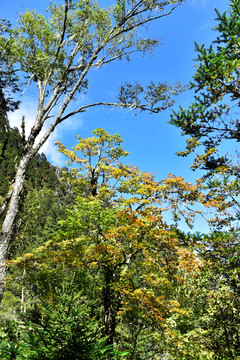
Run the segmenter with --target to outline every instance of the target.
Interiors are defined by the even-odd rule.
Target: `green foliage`
[[[24,201],[18,217],[15,238],[12,244],[11,251],[12,255],[21,253],[24,251],[28,251],[40,245],[56,234],[59,229],[58,221],[59,221],[63,212],[61,203],[64,199],[59,200],[60,193],[56,195],[56,191],[44,187],[39,190],[33,189],[29,191]]]
[[[107,345],[118,351],[128,350],[127,359],[147,359],[150,354],[153,359],[165,353],[167,338],[172,337],[167,321],[175,314],[186,313],[181,306],[177,295],[181,288],[182,284],[198,272],[199,263],[190,246],[182,241],[182,237],[172,226],[168,226],[163,219],[163,211],[171,210],[175,211],[177,200],[192,203],[191,193],[196,194],[196,187],[184,182],[182,178],[170,177],[161,183],[156,182],[153,176],[134,167],[120,162],[120,158],[128,153],[121,148],[122,139],[117,135],[110,135],[102,129],[96,129],[93,137],[86,139],[77,136],[78,144],[71,150],[66,149],[64,145],[58,143],[60,151],[68,157],[69,164],[77,166],[69,170],[68,181],[76,188],[74,205],[66,211],[64,219],[60,221],[61,227],[56,237],[42,246],[10,262],[17,267],[14,272],[18,278],[20,286],[24,286],[30,294],[44,293],[47,298],[65,272],[75,272],[82,285],[81,293],[89,305],[92,298],[97,308],[90,306],[98,319],[98,326],[102,328],[102,335],[106,340]],[[82,188],[87,189],[83,193]]]
[[[140,104],[133,104],[130,96],[129,103],[123,102],[119,99],[110,102],[105,100],[88,104],[73,100],[87,92],[89,86],[88,81],[90,70],[99,68],[104,65],[116,60],[129,59],[132,53],[151,53],[158,44],[158,39],[145,38],[147,25],[151,22],[170,14],[184,0],[150,1],[141,1],[136,5],[134,1],[117,2],[112,6],[100,7],[96,1],[82,0],[66,0],[62,3],[50,3],[47,10],[49,14],[45,16],[34,11],[27,11],[19,16],[18,25],[14,27],[2,20],[0,24],[0,47],[2,67],[9,70],[16,77],[17,85],[23,93],[30,87],[38,93],[38,105],[35,119],[27,140],[24,133],[24,120],[22,126],[22,141],[23,145],[19,163],[16,167],[16,179],[2,204],[1,214],[4,218],[1,234],[1,243],[6,245],[1,253],[1,272],[0,296],[2,300],[4,279],[6,274],[3,264],[9,257],[10,243],[20,206],[21,196],[24,187],[27,168],[34,157],[58,125],[70,117],[96,106],[120,107],[158,112],[173,105],[173,101],[170,96],[174,97],[179,91],[179,85],[169,87],[164,84],[155,85],[151,83],[139,98]],[[121,96],[124,100],[124,91],[121,87]],[[140,27],[144,32],[138,31]],[[36,182],[40,181],[37,176]]]
[[[16,128],[9,131],[8,138],[3,140],[2,136],[1,149],[4,144],[5,140],[7,141],[6,147],[3,158],[1,159],[0,166],[0,196],[5,197],[9,189],[9,186],[14,178],[16,170],[16,165],[18,162],[21,154],[22,148],[22,143],[21,136]],[[4,128],[4,124],[1,123],[1,131],[3,135],[5,133]]]
[[[182,109],[173,115],[171,122],[182,129],[184,134],[191,136],[182,156],[205,149],[203,154],[198,154],[191,168],[207,171],[196,187],[173,175],[158,183],[152,175],[121,162],[120,158],[128,155],[121,146],[122,140],[119,135],[111,135],[102,129],[97,129],[89,140],[77,136],[78,144],[70,151],[58,141],[59,150],[66,155],[71,168],[65,175],[75,200],[61,218],[66,203],[71,197],[59,182],[59,177],[43,155],[37,155],[30,164],[25,187],[26,191],[16,229],[16,238],[11,251],[21,256],[11,261],[8,290],[5,295],[1,312],[1,335],[0,356],[4,359],[40,359],[51,360],[64,359],[143,360],[147,359],[202,360],[239,359],[239,313],[240,309],[239,256],[239,166],[218,152],[221,142],[230,139],[239,140],[239,120],[233,110],[239,98],[239,27],[240,1],[235,0],[230,3],[230,11],[221,15],[217,10],[218,36],[210,48],[196,45],[199,65],[191,85],[195,92],[195,102],[186,110]],[[163,6],[177,5],[178,1],[145,1],[138,4],[139,11],[134,13],[135,2],[118,0],[112,8],[100,8],[94,1],[66,1],[65,6],[53,4],[49,8],[51,15],[48,19],[37,13],[28,11],[20,17],[19,27],[15,29],[3,22],[0,46],[7,54],[4,66],[13,69],[17,61],[30,82],[37,82],[42,103],[45,95],[52,89],[57,89],[58,100],[72,88],[71,96],[87,90],[87,71],[93,66],[98,67],[116,59],[129,58],[131,51],[151,52],[157,44],[157,40],[139,38],[137,31],[138,24],[147,22],[144,14],[161,13]],[[182,90],[178,86],[172,87],[164,83],[158,85],[150,84],[145,90],[140,83],[131,84],[121,85],[117,103],[122,106],[157,112],[172,105],[171,96]],[[165,221],[164,212],[171,212],[176,225],[181,215],[191,226],[195,217],[191,208],[197,200],[208,209],[217,209],[210,223],[216,230],[206,235],[187,235]],[[12,179],[23,141],[17,130],[11,130],[3,160],[5,171],[1,184],[2,201]],[[7,136],[4,132],[0,138],[2,145]],[[6,125],[5,118],[0,118],[2,126]],[[81,80],[74,86],[80,73]]]
[[[19,25],[15,29],[4,21],[1,22],[0,46],[1,52],[6,55],[2,57],[3,64],[15,74],[21,71],[21,82],[24,76],[27,79],[25,85],[36,82],[38,86],[40,101],[43,106],[44,97],[48,96],[49,91],[56,89],[56,94],[60,97],[72,90],[71,98],[79,93],[84,93],[88,88],[87,72],[92,67],[98,68],[114,60],[130,59],[130,55],[135,51],[144,54],[151,53],[159,44],[159,40],[140,35],[138,28],[147,26],[149,22],[161,18],[166,13],[170,13],[184,0],[152,1],[140,1],[137,7],[133,1],[116,1],[111,7],[100,7],[97,2],[88,0],[80,1],[72,1],[66,0],[64,5],[51,3],[48,7],[49,16],[45,17],[35,11],[27,11],[19,17]],[[174,96],[180,91],[179,86],[168,86],[164,83],[157,85],[151,83],[138,105],[141,110],[147,109],[154,112],[160,111],[172,105]],[[121,94],[116,105],[136,108],[136,105],[128,95],[129,91],[121,87]],[[128,97],[128,102],[121,101],[121,99]],[[135,93],[135,86],[131,87]]]
[[[153,82],[145,88],[139,83],[131,84],[133,83],[126,83],[120,87],[119,92],[117,99],[122,105],[124,107],[129,105],[127,104],[132,104],[132,108],[144,110],[150,108],[152,113],[157,113],[161,111],[171,107],[175,102],[173,95],[175,96],[184,91],[184,89],[181,84],[169,85],[165,83],[160,83],[156,86]],[[161,101],[160,105],[157,104]]]
[[[32,160],[27,171],[25,184],[20,212],[16,224],[14,237],[11,248],[11,254],[19,254],[24,250],[38,246],[55,234],[58,228],[57,222],[63,212],[64,207],[71,201],[71,190],[65,187],[64,182],[59,182],[62,175],[62,170],[51,165],[47,160],[45,154],[37,154]],[[0,152],[3,156],[0,160],[0,206],[2,204],[9,190],[10,190],[15,177],[16,169],[22,153],[24,144],[21,136],[17,128],[9,128],[3,104],[2,109],[3,113],[0,117]]]
[[[6,360],[18,360],[31,359],[25,355],[26,353],[26,345],[21,342],[19,343],[9,342],[5,342],[7,343],[2,343],[0,346],[0,351],[1,359]]]
[[[217,212],[210,222],[211,227],[217,231],[229,229],[238,229],[239,211],[239,188],[240,184],[239,171],[239,153],[233,149],[235,143],[239,141],[239,118],[237,110],[239,98],[239,52],[240,40],[239,36],[240,12],[240,2],[236,0],[229,3],[229,11],[221,14],[216,9],[218,25],[213,29],[218,31],[216,39],[209,48],[196,44],[198,67],[190,86],[195,92],[195,99],[188,109],[180,108],[179,112],[174,112],[171,118],[171,123],[182,129],[184,135],[188,135],[186,150],[179,152],[179,156],[186,156],[192,153],[196,156],[192,166],[193,170],[200,169],[205,171],[201,180],[202,188],[206,195],[206,203],[217,205]],[[227,154],[222,145],[229,146]],[[228,144],[230,139],[233,145]]]
[[[10,49],[7,45],[6,50],[1,52],[0,57],[0,117],[2,117],[2,110],[3,112],[10,111],[15,111],[18,107],[20,102],[15,100],[12,95],[18,91],[19,91],[18,82],[19,79],[9,61],[9,53]],[[5,21],[1,21],[0,30],[0,37],[6,30],[11,28],[10,22]],[[5,116],[7,114],[3,114]],[[1,141],[1,135],[0,138]]]
[[[40,315],[37,323],[27,322],[28,332],[24,334],[25,340],[29,347],[30,351],[29,359],[58,360],[70,359],[95,360],[106,359],[108,349],[105,345],[104,339],[101,339],[100,332],[96,322],[91,314],[91,308],[90,303],[86,303],[84,298],[80,292],[74,289],[73,280],[65,283],[64,279],[61,286],[55,288],[50,299],[42,299],[40,304],[38,304]]]
[[[203,267],[192,285],[191,298],[187,300],[191,316],[183,322],[185,327],[179,329],[186,352],[181,352],[184,359],[190,348],[195,349],[199,348],[199,344],[207,351],[206,358],[215,359],[239,359],[239,314],[240,310],[239,295],[239,195],[239,153],[232,154],[229,146],[228,154],[223,153],[221,145],[229,140],[239,142],[239,117],[236,109],[239,99],[239,52],[240,0],[230,1],[229,11],[221,14],[216,10],[218,24],[214,30],[218,31],[217,37],[210,47],[196,45],[198,67],[190,86],[195,92],[195,100],[187,110],[180,108],[179,112],[173,114],[170,122],[182,129],[184,135],[188,135],[186,150],[179,153],[182,157],[193,153],[197,156],[191,168],[204,170],[204,175],[201,180],[202,191],[206,194],[203,204],[208,207],[216,206],[217,211],[209,222],[214,231],[206,235],[196,235],[197,251]],[[189,349],[187,342],[192,343]],[[193,340],[198,344],[194,347]]]
[[[35,299],[35,321],[31,320],[32,316],[31,313],[24,315],[22,319],[22,327],[17,329],[18,339],[12,340],[7,339],[2,342],[0,346],[1,359],[7,360],[14,359],[20,360],[21,359],[36,360],[40,359],[47,360],[66,360],[70,359],[77,360],[104,360],[110,356],[113,359],[119,359],[124,355],[112,350],[109,346],[106,346],[106,341],[102,336],[101,331],[95,318],[92,310],[94,306],[90,301],[86,302],[86,299],[79,290],[74,276],[63,279],[47,298],[40,295],[40,298]]]
[[[202,237],[201,241],[202,247],[201,256],[206,264],[201,273],[198,280],[198,288],[205,300],[205,304],[202,305],[199,321],[205,332],[205,336],[209,339],[208,346],[214,353],[217,359],[228,358],[237,359],[239,355],[239,338],[240,334],[239,330],[240,326],[239,318],[240,306],[239,297],[240,293],[239,270],[239,233],[237,232],[231,234],[222,232]]]
[[[222,139],[234,139],[239,140],[239,122],[236,114],[230,109],[236,105],[239,98],[239,19],[240,1],[232,1],[230,4],[229,15],[226,12],[221,15],[216,9],[218,25],[213,29],[220,33],[209,48],[196,44],[198,67],[190,87],[194,89],[196,94],[194,103],[186,110],[180,109],[180,112],[176,113],[172,116],[171,122],[182,129],[184,134],[190,135],[199,139],[201,138],[205,139],[203,143],[208,150],[210,146],[218,145]]]

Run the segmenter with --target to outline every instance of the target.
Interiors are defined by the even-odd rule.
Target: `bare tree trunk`
[[[107,338],[106,341],[107,345],[113,348],[116,334],[116,330],[117,320],[116,318],[118,309],[117,310],[115,295],[114,297],[114,292],[111,288],[111,283],[113,279],[113,272],[110,268],[105,268],[104,271],[104,279],[105,283],[103,288],[103,292],[104,318],[104,334]],[[109,360],[113,359],[112,355],[110,355],[105,359]]]
[[[7,271],[6,261],[8,260],[9,256],[9,252],[14,226],[15,221],[18,213],[22,190],[23,192],[26,171],[29,163],[34,154],[31,150],[24,155],[20,161],[17,171],[14,184],[13,185],[13,190],[10,202],[9,203],[5,218],[3,223],[1,232],[0,237],[0,303],[1,303],[4,291],[4,282],[6,277]]]
[[[3,94],[1,88],[0,89],[0,118],[1,122],[3,121],[4,136],[2,148],[0,152],[0,164],[2,162],[7,145],[9,137],[9,130],[10,126],[7,117],[7,111],[6,102]]]
[[[23,282],[21,292],[21,306],[20,310],[22,314],[25,313],[26,313],[27,302],[26,295],[27,290],[25,288],[24,283],[24,279],[26,274],[26,270],[24,267],[23,273],[23,277],[22,275]]]

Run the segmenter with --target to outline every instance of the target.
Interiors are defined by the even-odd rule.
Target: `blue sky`
[[[134,54],[131,62],[115,62],[91,73],[90,88],[86,98],[87,103],[100,99],[103,92],[108,98],[115,97],[117,88],[125,81],[143,81],[144,83],[166,81],[170,83],[181,81],[183,85],[189,82],[195,70],[193,58],[195,57],[194,42],[208,44],[216,38],[216,32],[210,30],[217,24],[214,20],[216,16],[215,7],[221,12],[228,9],[227,0],[188,0],[180,6],[170,15],[152,24],[149,30],[154,36],[161,37],[162,43],[150,58]],[[191,159],[177,157],[174,153],[184,149],[185,139],[180,136],[180,130],[167,123],[170,117],[170,110],[156,115],[151,115],[144,113],[134,116],[132,112],[99,108],[95,109],[69,120],[58,128],[48,143],[43,149],[50,161],[56,165],[64,165],[64,160],[57,151],[54,141],[59,140],[70,147],[76,143],[75,134],[87,138],[95,128],[102,127],[110,133],[119,133],[124,141],[123,148],[131,153],[127,161],[139,167],[144,171],[155,172],[158,179],[165,178],[170,173],[183,177],[187,180],[194,180],[195,174],[189,170]],[[36,9],[42,13],[48,2],[47,0],[11,0],[11,2],[0,0],[1,18],[6,18],[13,22],[17,19],[19,14],[28,9]],[[25,115],[29,128],[36,109],[36,101],[31,92],[26,91],[23,96],[21,109],[9,116],[12,126],[18,126],[21,122],[22,115]],[[189,91],[179,97],[178,104],[173,108],[177,109],[179,105],[186,106],[192,102],[192,95]],[[99,5],[110,4],[109,0],[100,0]]]

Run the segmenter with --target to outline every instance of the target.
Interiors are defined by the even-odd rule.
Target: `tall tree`
[[[239,196],[240,182],[239,153],[233,148],[238,145],[240,131],[239,110],[240,88],[239,84],[240,78],[240,61],[239,57],[240,45],[240,0],[232,0],[228,11],[221,14],[216,9],[218,25],[213,29],[218,32],[215,40],[210,47],[196,45],[198,67],[190,86],[195,92],[195,99],[188,109],[181,109],[172,116],[171,122],[182,129],[184,135],[188,135],[186,150],[178,154],[184,156],[195,152],[195,160],[191,168],[204,170],[201,181],[208,203],[217,205],[218,210],[211,222],[213,231],[209,234],[199,237],[199,247],[198,252],[204,265],[196,286],[197,290],[203,295],[195,297],[194,316],[198,318],[198,323],[193,332],[204,342],[206,347],[216,359],[239,359],[239,313],[240,309],[239,298],[239,233],[240,201]],[[222,145],[228,145],[227,152]]]
[[[166,351],[165,343],[166,339],[174,341],[174,332],[170,331],[168,320],[175,314],[185,312],[179,301],[178,294],[182,285],[198,272],[199,262],[191,248],[191,244],[183,241],[183,237],[172,225],[168,225],[164,218],[164,213],[173,211],[189,217],[188,208],[198,196],[198,187],[184,182],[183,179],[172,176],[158,183],[151,174],[144,172],[133,166],[123,164],[119,158],[128,154],[120,146],[122,140],[119,135],[110,135],[102,129],[98,129],[93,132],[96,136],[86,139],[78,137],[78,143],[71,151],[59,143],[60,151],[67,155],[69,163],[74,166],[68,176],[70,182],[76,186],[77,194],[73,208],[68,210],[61,223],[62,227],[55,239],[13,261],[19,267],[21,279],[22,268],[25,268],[25,275],[22,279],[29,292],[33,292],[33,282],[38,292],[54,294],[54,284],[61,279],[63,270],[67,273],[74,271],[79,283],[82,283],[82,295],[89,299],[95,300],[94,310],[103,333],[103,337],[107,339],[107,345],[121,351],[126,349],[129,353],[126,359],[156,359]],[[186,206],[181,208],[181,201]],[[83,284],[83,279],[88,282]]]
[[[196,156],[192,169],[204,169],[204,178],[209,199],[218,200],[225,199],[222,208],[235,208],[231,215],[227,218],[225,213],[221,222],[219,215],[212,224],[217,226],[229,224],[231,220],[238,220],[240,212],[239,189],[240,184],[239,171],[239,153],[233,149],[240,139],[239,135],[240,125],[238,108],[240,95],[239,79],[240,75],[239,69],[240,65],[239,53],[240,49],[240,0],[232,0],[228,11],[221,14],[216,9],[218,25],[213,29],[218,32],[216,38],[209,47],[196,45],[198,67],[190,86],[195,92],[195,99],[188,109],[179,108],[181,110],[172,114],[171,123],[182,129],[184,135],[188,135],[186,150],[178,154],[184,156],[194,152]],[[224,151],[223,145],[228,145],[228,152]]]
[[[201,140],[207,151],[213,147],[219,146],[222,140],[227,139],[234,139],[239,141],[239,121],[238,113],[233,111],[239,106],[239,99],[240,95],[239,86],[239,68],[240,62],[239,58],[240,36],[239,34],[240,0],[234,0],[230,2],[229,11],[221,14],[216,9],[218,25],[213,30],[217,31],[217,37],[208,48],[204,45],[195,44],[195,49],[198,54],[196,61],[198,62],[197,70],[189,87],[195,91],[195,100],[188,109],[180,108],[180,111],[174,112],[171,121],[175,125],[179,127],[183,130],[183,134],[191,136],[198,140]],[[208,164],[210,170],[219,163]]]
[[[184,0],[150,1],[133,1],[117,0],[110,8],[100,8],[96,2],[87,0],[65,0],[63,5],[50,5],[48,9],[50,13],[46,18],[40,14],[28,11],[20,16],[18,28],[12,28],[7,22],[2,22],[1,27],[0,47],[3,58],[14,73],[19,73],[20,80],[27,78],[26,86],[33,85],[37,87],[38,93],[38,107],[35,121],[25,145],[18,167],[14,183],[11,190],[11,196],[2,227],[0,242],[0,282],[1,286],[0,300],[2,296],[4,279],[6,275],[6,267],[4,263],[8,257],[9,245],[15,219],[18,212],[20,197],[23,188],[26,170],[31,159],[39,150],[54,130],[56,126],[68,118],[96,106],[118,106],[131,109],[148,110],[152,112],[158,112],[172,105],[172,98],[179,90],[179,86],[169,86],[164,83],[156,85],[152,83],[145,89],[138,83],[134,85],[128,83],[121,87],[119,96],[116,101],[108,102],[103,101],[86,104],[80,106],[75,102],[75,110],[69,107],[70,103],[87,91],[89,72],[118,59],[129,58],[132,52],[145,53],[154,49],[158,44],[158,40],[141,37],[137,29],[144,27],[151,22],[170,14]],[[51,124],[37,142],[36,139],[46,122],[51,118]]]

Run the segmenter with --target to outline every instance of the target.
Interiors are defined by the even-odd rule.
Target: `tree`
[[[20,17],[18,27],[14,29],[4,21],[1,25],[0,47],[3,60],[13,73],[18,75],[21,81],[27,78],[26,86],[36,86],[38,91],[38,108],[35,122],[26,141],[11,191],[11,196],[2,227],[0,246],[1,262],[0,276],[1,290],[0,299],[2,296],[3,284],[7,269],[4,263],[8,257],[9,245],[15,219],[18,212],[20,197],[23,188],[26,170],[30,161],[49,137],[58,124],[70,117],[97,106],[106,106],[145,110],[153,112],[158,112],[167,108],[172,105],[172,96],[177,94],[179,90],[179,85],[172,86],[162,83],[156,85],[152,83],[144,90],[140,83],[133,84],[126,84],[121,87],[118,99],[110,103],[104,101],[77,106],[75,102],[75,110],[69,108],[70,103],[88,90],[88,76],[91,69],[100,67],[116,60],[128,59],[133,52],[145,53],[153,50],[158,44],[157,39],[148,39],[140,36],[138,29],[146,26],[151,22],[169,14],[184,0],[150,1],[126,1],[118,0],[111,8],[100,8],[97,3],[87,0],[80,1],[72,0],[65,0],[64,5],[50,5],[48,9],[51,14],[46,18],[40,14],[28,11]],[[36,139],[49,117],[52,119],[49,127],[36,143]]]
[[[19,90],[17,83],[17,79],[11,66],[8,61],[3,52],[1,52],[0,59],[0,69],[1,67],[0,74],[1,74],[0,81],[0,129],[1,127],[0,142],[1,145],[0,150],[0,167],[2,164],[2,162],[7,145],[9,136],[9,132],[10,126],[7,117],[7,111],[13,111],[17,109],[19,105],[19,101],[15,101],[11,96]]]
[[[222,144],[229,145],[230,140],[235,143],[239,141],[239,131],[240,127],[238,110],[239,104],[239,41],[239,30],[240,4],[239,0],[233,0],[230,4],[229,11],[221,14],[216,9],[218,25],[213,29],[219,32],[217,37],[210,47],[196,45],[198,68],[189,87],[195,91],[195,99],[188,109],[180,108],[179,112],[174,112],[171,118],[171,123],[181,128],[184,135],[188,135],[186,151],[178,152],[182,157],[195,152],[196,158],[191,168],[204,170],[204,178],[209,200],[222,200],[222,210],[233,207],[233,211],[227,217],[225,212],[222,219],[218,215],[212,224],[218,227],[239,219],[239,153],[231,151],[231,146],[228,146],[229,152],[224,154]]]
[[[97,321],[92,319],[91,314],[90,301],[87,305],[83,296],[81,296],[81,292],[74,288],[74,281],[73,277],[70,282],[68,278],[66,284],[64,279],[59,287],[55,287],[55,297],[50,301],[42,298],[40,307],[41,318],[36,322],[25,323],[32,329],[26,333],[25,340],[29,347],[32,354],[29,358],[34,359],[42,359],[49,360],[60,359],[64,360],[70,359],[95,360],[106,359],[107,354],[110,351],[105,344],[105,340],[101,338],[100,330],[97,325]]]
[[[166,352],[165,341],[176,341],[168,325],[168,320],[173,314],[186,312],[178,300],[178,294],[183,283],[196,274],[200,265],[192,249],[191,241],[185,242],[179,231],[172,225],[168,225],[164,217],[164,212],[180,213],[188,219],[192,214],[190,210],[184,210],[184,206],[190,207],[199,194],[197,187],[183,181],[183,179],[172,176],[158,183],[152,175],[141,171],[136,167],[123,164],[118,158],[127,156],[127,152],[120,147],[122,140],[118,134],[110,135],[102,129],[96,129],[93,137],[86,139],[79,137],[77,145],[70,151],[58,142],[60,151],[68,157],[69,165],[73,166],[68,176],[69,181],[75,186],[77,194],[73,208],[68,210],[61,223],[62,227],[55,239],[11,262],[19,268],[18,284],[21,277],[29,292],[33,293],[32,285],[35,284],[35,291],[47,294],[51,293],[64,272],[68,273],[74,271],[79,282],[88,281],[82,287],[82,294],[88,300],[93,299],[98,322],[108,346],[113,347],[120,351],[127,350],[129,354],[126,359],[154,359]],[[24,268],[25,272],[24,278],[21,274]]]
[[[206,340],[206,347],[215,354],[216,359],[228,358],[231,359],[238,359],[239,355],[239,344],[240,334],[239,327],[240,323],[239,319],[240,305],[239,299],[240,291],[239,254],[240,247],[239,242],[239,232],[225,233],[224,231],[207,235],[201,237],[201,250],[200,255],[205,264],[199,276],[197,287],[201,292],[205,300],[204,306],[199,313],[199,323],[204,332],[204,336]]]
[[[22,199],[14,227],[13,238],[11,242],[9,257],[18,255],[30,245],[32,248],[44,242],[49,238],[49,234],[55,232],[57,225],[57,220],[63,212],[63,208],[71,201],[71,189],[64,184],[60,179],[62,170],[51,165],[47,160],[44,154],[36,154],[30,163],[27,170]],[[9,188],[15,175],[18,162],[22,153],[23,147],[22,138],[17,128],[13,128],[7,126],[7,137],[5,133],[6,119],[3,115],[0,122],[0,148],[3,156],[0,161],[0,202],[7,201],[9,194]],[[2,217],[0,220],[0,228],[2,224]]]
[[[194,240],[195,247],[201,264],[200,270],[195,277],[190,278],[187,284],[184,284],[181,290],[181,297],[187,310],[186,314],[176,314],[171,320],[178,338],[175,349],[170,349],[174,359],[187,359],[191,358],[196,359],[239,359],[239,338],[240,334],[239,329],[239,313],[240,309],[239,294],[240,287],[239,264],[239,233],[222,232],[208,233],[207,235],[198,233],[191,236]]]
[[[197,325],[192,321],[187,333],[189,334],[195,325],[193,333],[206,344],[206,348],[211,352],[216,359],[230,358],[236,360],[239,356],[239,249],[239,221],[240,213],[239,190],[240,186],[239,167],[239,152],[232,152],[231,144],[239,142],[239,85],[240,5],[240,0],[234,0],[230,2],[229,11],[221,14],[216,10],[218,24],[215,28],[218,32],[217,38],[210,47],[196,45],[198,67],[190,86],[195,92],[195,99],[188,109],[181,108],[172,115],[171,122],[182,129],[184,135],[188,135],[186,150],[179,153],[179,155],[186,156],[193,152],[196,156],[192,168],[204,170],[201,181],[203,189],[206,195],[205,200],[210,204],[218,204],[218,211],[210,221],[213,230],[207,235],[198,235],[198,253],[204,265],[194,286],[197,294],[202,293],[202,298],[198,295],[194,296],[193,317],[198,318]],[[229,151],[225,154],[223,144],[227,144]]]
[[[238,55],[239,49],[239,18],[240,4],[239,0],[233,0],[230,4],[230,8],[228,12],[220,14],[216,9],[218,25],[213,29],[219,33],[216,39],[208,49],[203,45],[195,44],[195,49],[198,54],[198,68],[189,87],[195,91],[195,100],[189,108],[184,110],[181,107],[179,112],[174,112],[170,121],[183,130],[183,134],[192,136],[195,140],[201,140],[206,150],[208,150],[219,145],[225,139],[234,139],[239,141],[239,126],[238,114],[233,112],[234,108],[238,107],[239,93],[239,59]],[[206,168],[212,170],[224,163],[224,158],[215,162],[205,164]],[[200,144],[195,142],[195,147]]]
[[[74,274],[71,278],[63,279],[54,290],[54,297],[49,298],[39,295],[37,306],[39,311],[37,320],[29,319],[30,315],[25,313],[21,320],[22,324],[22,328],[19,332],[17,341],[11,341],[3,340],[0,346],[1,359],[27,359],[32,360],[40,358],[44,360],[66,360],[70,359],[77,360],[102,360],[106,359],[107,354],[111,354],[112,350],[105,345],[105,339],[101,339],[101,333],[96,321],[91,315],[91,311],[90,302],[86,304],[84,297],[81,296],[81,291],[74,286]],[[116,360],[118,358],[116,352]]]

